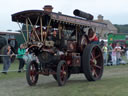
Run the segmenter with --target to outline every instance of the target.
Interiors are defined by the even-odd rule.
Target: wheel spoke
[[[66,75],[66,71],[65,70],[61,70],[61,73],[60,76],[61,74],[61,78],[63,81]]]
[[[95,59],[91,59],[90,61],[90,65],[92,65],[92,67],[95,67],[97,61]]]
[[[94,65],[95,68],[102,69],[102,67],[98,65]]]
[[[30,71],[31,81],[34,82],[35,82],[36,69],[35,68],[34,64],[32,64],[31,68],[30,66]]]
[[[95,51],[97,47],[94,47],[93,50]]]
[[[92,75],[96,77],[98,77],[97,73],[96,72],[95,68],[93,68],[92,71]]]
[[[91,52],[91,58],[94,59],[94,56]]]
[[[32,82],[34,82],[34,76],[33,75],[31,76]]]
[[[64,66],[62,66],[62,71],[64,71]]]
[[[95,52],[96,48],[95,46],[92,51],[93,56],[95,59],[95,54],[96,50]]]
[[[91,53],[90,66],[91,64],[92,70],[92,75],[97,78],[98,76],[97,71],[96,73],[96,69],[100,69],[102,68],[98,65],[97,64],[97,60],[101,55],[102,54],[98,54],[96,57],[96,48],[98,47],[94,47]]]
[[[100,57],[101,55],[102,54],[98,54],[95,58],[96,59]]]
[[[63,81],[63,74],[62,72],[60,76],[62,81]]]
[[[92,52],[93,60],[95,57],[95,52]]]
[[[94,70],[94,73],[96,77],[98,77],[98,73],[97,75],[96,70]]]
[[[94,62],[91,58],[90,63],[90,64],[94,64]]]
[[[61,78],[62,81],[64,81],[65,76],[66,75],[62,73]]]
[[[92,68],[92,73],[93,77],[95,73],[94,71],[94,68]]]
[[[93,59],[97,58],[95,56],[95,50],[93,49],[91,53],[92,60]]]

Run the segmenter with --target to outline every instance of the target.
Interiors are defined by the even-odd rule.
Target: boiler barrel
[[[77,9],[75,10],[74,10],[73,14],[80,17],[86,18],[88,20],[93,20],[93,15],[90,14],[79,10]]]

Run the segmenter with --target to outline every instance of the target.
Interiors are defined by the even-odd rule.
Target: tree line
[[[128,33],[128,24],[122,25],[114,24],[114,26],[118,29],[118,33]]]

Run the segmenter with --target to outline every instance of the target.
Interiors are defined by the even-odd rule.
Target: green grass
[[[58,87],[56,81],[52,79],[51,82],[48,82],[44,83],[46,80],[49,81],[50,77],[49,78],[41,76],[40,81],[37,85],[33,87],[25,86],[26,87],[19,89],[15,89],[17,90],[12,92],[14,92],[13,95],[20,96],[127,96],[128,92],[128,74],[128,65],[120,65],[118,66],[106,66],[104,70],[104,74],[102,79],[98,81],[94,82],[89,82],[85,80],[85,78],[80,75],[72,75],[70,79],[67,81],[66,85],[62,87]],[[16,92],[19,91],[18,93]]]
[[[69,81],[67,85],[63,87],[60,88],[60,87],[53,88],[51,87],[52,88],[48,87],[47,89],[48,91],[46,92],[49,92],[47,96],[122,96],[120,95],[125,96],[127,96],[128,92],[127,89],[128,91],[128,84],[127,82],[128,78],[114,78],[110,79],[104,79],[100,81],[95,82],[91,82],[77,81]],[[42,86],[41,89],[43,88]]]
[[[67,81],[66,85],[62,87],[59,87],[58,88],[57,83],[50,82],[52,83],[41,84],[34,87],[31,88],[33,89],[27,89],[29,90],[33,90],[33,92],[38,92],[35,94],[39,94],[36,96],[40,96],[42,93],[42,96],[127,96],[128,92],[127,89],[128,91],[128,65],[122,65],[118,66],[106,66],[104,70],[104,74],[102,79],[98,81],[94,82],[89,82],[84,79],[84,77],[77,77],[77,75],[76,75]],[[26,95],[29,96],[34,96],[34,95],[30,93]],[[29,95],[30,94],[32,95]]]
[[[8,80],[16,78],[20,78],[24,77],[25,73],[25,72],[20,73],[16,72],[7,72],[9,73],[5,74],[0,73],[0,80]]]
[[[19,63],[19,61],[18,60],[14,60],[16,61],[12,63],[8,71],[7,75],[6,75],[2,73],[0,73],[0,79],[0,80],[4,79],[8,80],[6,79],[16,78],[23,77],[25,72],[19,74],[17,71],[18,71]],[[0,64],[0,72],[3,70],[3,64]]]
[[[84,75],[79,74],[81,75],[75,74],[76,75],[71,75],[71,78],[67,81],[65,86],[60,87],[58,86],[56,81],[54,80],[52,76],[42,76],[40,75],[37,85],[32,87],[28,86],[27,82],[25,78],[25,72],[21,73],[14,72],[10,72],[6,75],[2,74],[0,74],[0,96],[127,96],[128,94],[128,63],[127,65],[111,66],[105,66],[104,69],[104,73],[102,79],[95,82],[89,82],[86,80],[85,79]],[[18,63],[17,61],[9,68],[12,69],[18,68]],[[9,91],[6,91],[7,90]]]
[[[19,62],[17,59],[12,63],[11,64],[11,65],[9,69],[9,71],[12,70],[18,70]],[[0,67],[0,71],[4,70],[3,69],[3,64],[1,62]]]

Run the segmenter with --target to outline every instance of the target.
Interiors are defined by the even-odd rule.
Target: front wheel
[[[29,85],[31,86],[36,85],[36,84],[38,80],[39,75],[38,72],[38,65],[35,61],[31,61],[27,66],[26,74],[26,78]]]
[[[103,57],[102,52],[99,46],[95,44],[91,44],[87,45],[83,52],[82,61],[82,65],[84,74],[86,77],[88,81],[94,81],[98,80],[102,77],[103,71]]]
[[[55,74],[53,74],[53,78],[57,81],[57,75]],[[68,72],[67,81],[70,77],[71,75],[72,74]]]
[[[63,86],[66,82],[67,79],[69,75],[68,74],[68,66],[67,66],[65,61],[63,60],[61,61],[60,61],[57,67],[57,72],[56,77],[57,75],[57,81],[59,86]]]

